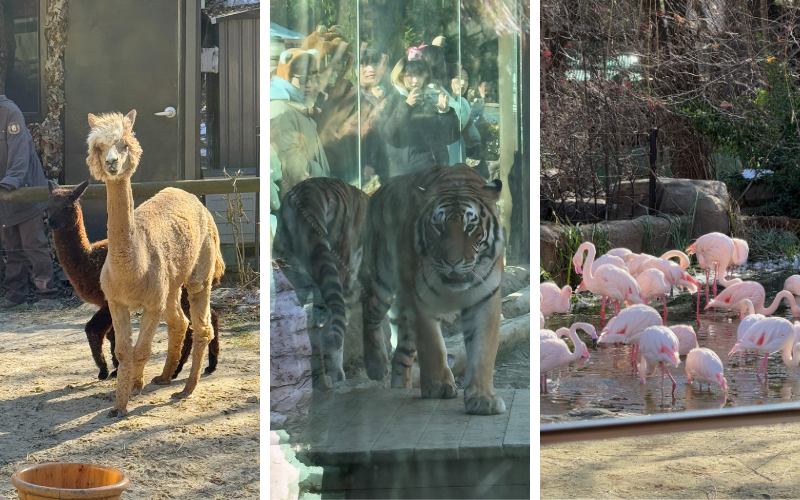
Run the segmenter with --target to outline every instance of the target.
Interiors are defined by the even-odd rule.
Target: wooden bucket
[[[12,474],[11,482],[17,489],[20,500],[83,500],[87,499],[98,500],[117,500],[121,498],[122,492],[129,486],[129,480],[125,473],[115,468],[81,463],[44,463],[19,470]]]

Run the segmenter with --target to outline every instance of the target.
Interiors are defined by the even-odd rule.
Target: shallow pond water
[[[606,344],[592,348],[590,338],[579,332],[590,353],[590,357],[548,373],[547,394],[540,394],[540,416],[558,416],[598,407],[612,412],[649,414],[770,404],[800,400],[800,368],[789,370],[784,364],[779,353],[773,353],[770,357],[766,382],[762,374],[760,379],[755,376],[757,365],[751,352],[747,361],[736,354],[729,356],[729,352],[737,340],[736,333],[739,323],[738,313],[721,309],[704,311],[705,295],[701,299],[700,326],[695,313],[696,295],[676,291],[673,298],[667,297],[668,316],[667,325],[685,324],[693,327],[697,333],[699,346],[713,349],[724,363],[728,389],[726,394],[717,385],[701,391],[696,381],[691,387],[686,380],[684,355],[678,368],[668,364],[668,369],[677,383],[673,399],[671,395],[671,381],[665,376],[662,393],[660,368],[643,384],[634,376],[629,362],[631,346]],[[573,304],[570,314],[554,314],[547,318],[545,328],[552,330],[578,322],[588,322],[596,327],[598,335],[602,332],[599,303],[594,296],[584,293]],[[784,269],[773,272],[746,272],[734,276],[760,282],[766,289],[766,307],[770,304],[788,276],[796,274],[797,270]],[[772,316],[791,318],[791,312],[784,301]],[[662,312],[661,302],[651,302],[651,306]],[[606,309],[606,322],[611,318],[610,308]],[[699,277],[698,282],[704,282],[704,277]]]

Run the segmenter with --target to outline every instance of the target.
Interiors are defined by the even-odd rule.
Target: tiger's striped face
[[[454,196],[448,199],[440,200],[431,204],[428,210],[424,211],[418,222],[416,234],[416,248],[423,260],[423,273],[428,277],[434,273],[444,285],[457,290],[463,290],[486,279],[493,269],[496,260],[502,248],[502,234],[498,219],[487,202],[478,198],[469,198],[462,196]]]

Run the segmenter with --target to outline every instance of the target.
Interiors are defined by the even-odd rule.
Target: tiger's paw
[[[379,348],[369,349],[365,346],[365,353],[364,357],[366,370],[370,379],[379,381],[384,379],[389,372],[390,366],[388,357],[382,346]]]
[[[458,390],[453,380],[440,380],[426,383],[421,386],[421,395],[423,398],[436,399],[450,399],[455,398],[458,394]]]
[[[327,375],[319,375],[315,376],[312,376],[312,389],[320,391],[327,391],[331,389],[331,377]]]
[[[496,395],[492,396],[486,395],[474,395],[469,397],[465,397],[465,405],[467,414],[484,415],[492,415],[504,413],[506,409],[504,401],[502,398]]]

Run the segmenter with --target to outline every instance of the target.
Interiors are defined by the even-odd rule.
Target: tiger
[[[343,365],[343,350],[347,317],[347,297],[354,296],[361,259],[360,233],[363,226],[369,196],[361,190],[336,178],[310,178],[297,184],[286,193],[279,210],[279,222],[274,241],[273,254],[287,278],[292,283],[301,306],[305,304],[310,294],[314,296],[309,333],[311,344],[312,388],[328,391],[335,382],[345,380]]]
[[[421,395],[425,398],[454,398],[459,394],[448,363],[439,320],[448,315],[461,312],[467,358],[463,397],[467,413],[485,415],[505,412],[505,402],[494,391],[493,374],[498,345],[501,310],[500,286],[503,269],[504,239],[496,205],[502,188],[500,179],[488,182],[465,163],[452,166],[438,166],[422,171],[391,178],[370,197],[363,232],[363,260],[359,277],[362,287],[364,361],[368,376],[374,380],[382,380],[391,372],[391,388],[411,388],[411,366],[418,353]],[[390,316],[397,329],[397,341],[390,368],[387,347],[381,334],[381,322],[391,308]]]

